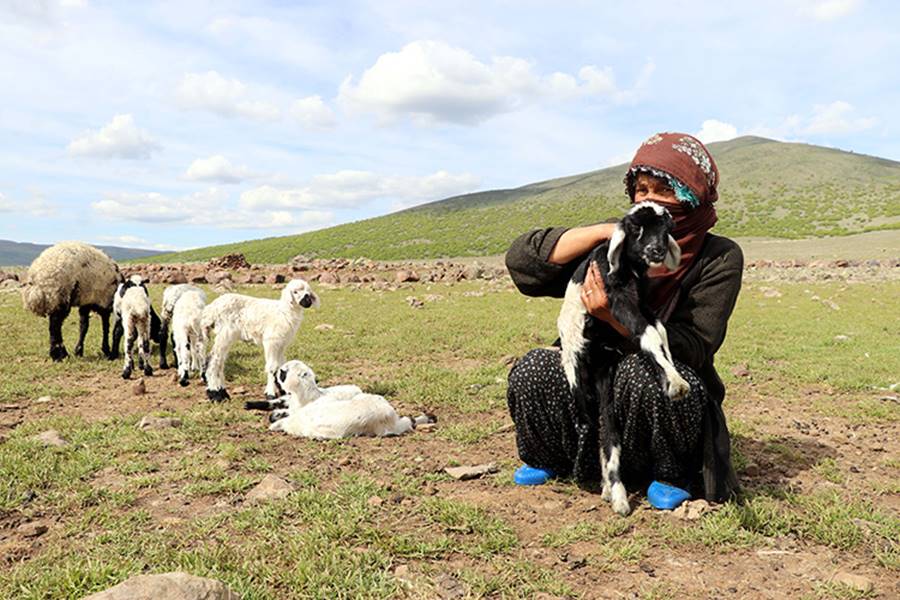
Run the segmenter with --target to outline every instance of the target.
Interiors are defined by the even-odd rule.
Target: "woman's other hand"
[[[626,337],[630,337],[630,332],[620,323],[615,319],[610,311],[608,299],[605,290],[602,278],[595,263],[591,263],[582,286],[581,297],[582,302],[587,312],[596,318],[608,323],[622,335]]]

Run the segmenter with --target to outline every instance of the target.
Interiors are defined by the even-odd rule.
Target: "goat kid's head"
[[[304,279],[292,279],[286,286],[282,292],[281,298],[288,301],[296,306],[304,308],[318,308],[320,304],[319,296],[314,293],[310,285]]]
[[[314,392],[318,390],[314,373],[310,367],[301,361],[297,360],[292,360],[283,364],[276,372],[276,378],[283,391],[293,394],[299,398],[302,402],[308,398],[312,399],[318,396]]]
[[[119,284],[118,289],[120,297],[124,297],[127,290],[133,287],[140,287],[149,295],[146,285],[146,283],[140,275],[136,274]]]
[[[671,233],[674,227],[674,221],[668,211],[661,205],[651,202],[641,202],[633,206],[617,225],[609,244],[608,259],[611,274],[618,270],[624,253],[629,261],[639,266],[654,267],[664,265],[670,270],[675,270],[681,262],[681,250]]]

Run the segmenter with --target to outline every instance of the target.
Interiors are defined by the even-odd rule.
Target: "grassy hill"
[[[48,245],[18,242],[7,240],[0,240],[0,266],[25,266],[30,264]],[[97,246],[114,260],[121,261],[152,257],[162,253],[158,251],[111,246]]]
[[[533,227],[586,224],[621,214],[627,205],[622,180],[627,165],[527,185],[519,188],[466,194],[379,217],[298,235],[267,238],[152,257],[153,262],[201,261],[231,252],[242,252],[252,262],[269,263],[284,262],[298,254],[314,257],[365,257],[385,260],[493,255],[503,252],[515,236]],[[788,239],[849,234],[875,230],[900,229],[900,162],[806,144],[784,143],[757,137],[743,137],[708,145],[722,173],[717,232],[732,236],[764,236]]]

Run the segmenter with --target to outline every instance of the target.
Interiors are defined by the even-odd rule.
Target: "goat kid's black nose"
[[[312,300],[310,296],[309,295],[305,295],[301,298],[300,303],[300,305],[305,308],[309,308],[312,304]]]

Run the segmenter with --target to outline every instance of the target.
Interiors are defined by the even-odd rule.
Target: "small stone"
[[[133,386],[132,391],[133,395],[142,395],[146,393],[146,385],[142,376]]]
[[[329,331],[334,329],[334,325],[327,323],[323,323],[313,327],[317,331]]]
[[[467,594],[467,590],[463,583],[451,575],[443,574],[438,577],[435,582],[436,592],[439,598],[443,600],[456,600],[460,598],[464,598]]]
[[[394,576],[400,579],[409,579],[410,574],[409,565],[398,565],[394,570]]]
[[[750,377],[750,372],[746,364],[739,364],[731,369],[731,373],[736,377]]]
[[[434,431],[437,427],[437,423],[422,423],[424,424],[417,425],[416,428],[417,431],[426,432],[430,432]]]
[[[345,456],[340,458],[336,463],[340,466],[347,466],[351,463],[351,459],[349,457]]]
[[[832,579],[832,581],[846,586],[863,594],[871,593],[874,589],[874,583],[866,577],[859,575],[846,572],[838,572]]]
[[[159,417],[148,415],[142,418],[138,424],[138,428],[143,429],[151,429],[158,430],[176,427],[180,427],[183,423],[180,419],[172,417]]]
[[[104,591],[83,598],[83,600],[154,600],[158,599],[179,600],[240,600],[240,596],[232,591],[221,582],[211,579],[203,578],[181,572],[173,572],[160,574],[133,576],[126,581]]]
[[[367,505],[373,507],[377,507],[383,505],[384,501],[381,497],[373,495],[367,499]]]
[[[420,308],[424,307],[424,302],[412,296],[408,296],[405,300],[412,308]]]
[[[760,468],[757,464],[753,463],[749,463],[743,470],[744,475],[751,477],[755,477],[759,476],[760,472]]]
[[[29,538],[39,537],[48,531],[48,527],[44,524],[39,522],[28,522],[17,527],[16,531],[24,537]]]
[[[843,335],[835,335],[833,339],[838,342],[845,342],[850,340],[849,336]]]
[[[283,479],[274,475],[268,474],[255,487],[246,494],[245,501],[252,503],[284,498],[294,491],[294,486]]]
[[[33,435],[30,439],[37,441],[47,446],[52,446],[59,447],[66,446],[69,442],[62,438],[58,431],[54,430],[48,430],[39,434]]]
[[[702,515],[709,511],[711,508],[709,504],[706,500],[700,499],[699,500],[685,501],[671,512],[672,516],[684,520],[695,520],[700,519]]]
[[[35,400],[35,403],[44,404],[42,403],[47,403],[51,402],[51,396],[41,396]]]
[[[487,474],[496,473],[499,469],[495,463],[489,463],[473,466],[448,467],[443,470],[456,480],[467,480],[477,478]]]

